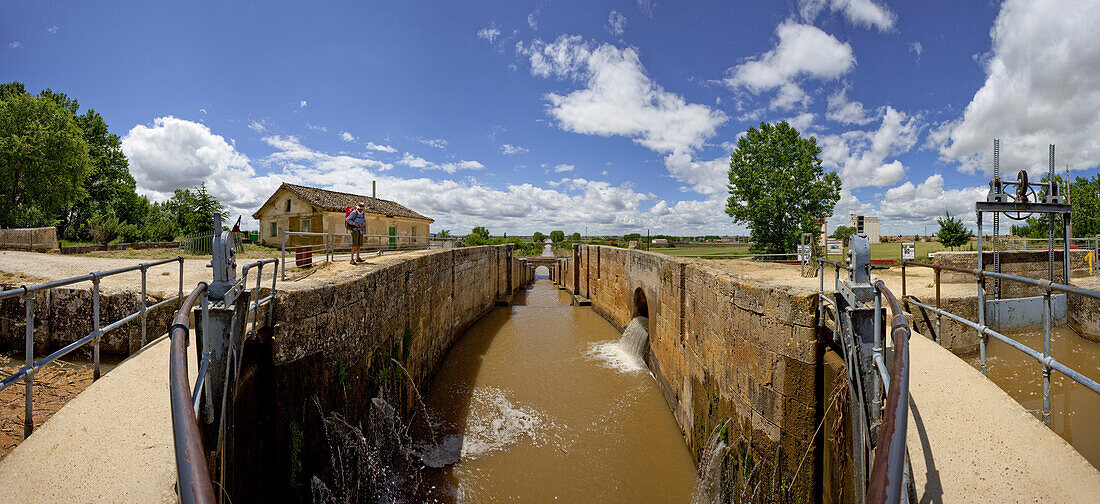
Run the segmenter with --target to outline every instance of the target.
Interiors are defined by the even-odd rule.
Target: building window
[[[290,212],[291,210],[291,199],[287,199],[285,205],[285,212]]]
[[[301,231],[307,233],[311,232],[311,220],[309,219],[303,219],[301,222]]]
[[[276,237],[278,233],[278,229],[277,222],[272,222],[270,226],[270,236],[274,238],[275,237]]]

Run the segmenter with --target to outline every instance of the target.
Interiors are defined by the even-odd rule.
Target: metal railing
[[[677,257],[706,258],[731,259],[761,259],[767,261],[776,261],[781,260],[786,257],[796,257],[800,254],[794,253],[755,254],[724,254],[718,253],[716,254],[700,254],[682,255],[668,254]]]
[[[189,388],[189,378],[187,368],[187,348],[190,344],[190,316],[198,300],[200,311],[200,322],[204,335],[210,330],[209,302],[206,282],[200,282],[188,297],[183,301],[169,331],[171,341],[170,382],[172,423],[180,501],[186,503],[216,503],[211,476],[207,463],[198,421],[203,388],[211,366],[212,356],[210,348],[204,351],[198,366],[198,371],[193,389]],[[242,268],[241,278],[234,283],[231,290],[239,290],[247,288],[249,273],[254,267],[256,274],[255,289],[243,314],[242,324],[246,324],[251,314],[252,322],[247,337],[256,336],[260,306],[268,305],[266,324],[270,326],[273,321],[273,311],[270,304],[275,298],[279,259],[271,258],[250,263]],[[225,364],[227,371],[236,376],[239,371],[241,357],[237,352],[238,342],[230,340]],[[274,264],[276,269],[271,276],[271,289],[267,296],[260,297],[263,270],[265,264]]]
[[[24,439],[33,432],[33,391],[34,375],[45,365],[68,354],[89,343],[93,343],[93,358],[94,362],[93,379],[100,378],[100,341],[103,335],[140,317],[141,325],[141,346],[147,343],[147,312],[173,301],[182,298],[183,274],[183,257],[178,257],[111,270],[91,273],[77,277],[21,287],[0,292],[0,300],[19,297],[24,299],[26,332],[25,345],[25,365],[13,374],[0,380],[0,391],[22,379],[25,385]],[[92,281],[92,298],[93,304],[92,331],[85,336],[38,360],[34,361],[34,309],[37,292],[87,281]],[[141,308],[101,328],[100,313],[100,282],[104,278],[134,271],[141,271]],[[147,307],[147,273],[150,268],[171,263],[179,263],[179,293]]]
[[[876,371],[871,384],[873,397],[877,399],[872,408],[882,407],[882,424],[874,453],[865,500],[872,503],[904,502],[911,478],[906,445],[909,388],[909,339],[911,334],[909,322],[895,296],[880,279],[871,283],[874,288],[874,339],[871,358]],[[832,308],[834,319],[834,340],[844,345],[844,339],[836,336],[836,331],[842,331],[841,316],[835,301],[828,296],[824,288],[825,266],[830,264],[834,269],[834,289],[840,289],[840,270],[853,271],[847,263],[818,258],[820,284],[819,288],[818,321],[824,326],[826,304]],[[886,364],[885,329],[881,323],[882,299],[885,295],[892,314],[890,327],[893,357],[890,367]],[[845,365],[851,369],[857,361],[854,349],[845,349]],[[853,463],[862,466],[864,454],[854,454]],[[865,435],[869,435],[868,429],[864,426],[858,429]],[[884,391],[886,395],[884,404],[879,402]],[[870,266],[868,262],[867,272],[869,278]],[[853,425],[851,430],[856,431],[857,426]],[[857,442],[853,435],[853,446]]]
[[[171,346],[169,377],[172,427],[177,473],[177,487],[181,503],[191,503],[212,504],[216,501],[202,440],[193,404],[193,395],[189,387],[189,378],[187,368],[187,350],[190,331],[190,313],[199,297],[205,298],[207,282],[200,282],[187,298],[183,301],[169,331]],[[206,366],[200,366],[200,378],[195,382],[201,388],[201,377],[205,374]]]
[[[287,270],[311,266],[316,262],[333,262],[339,257],[350,258],[352,251],[352,236],[349,232],[341,234],[283,231],[281,242],[281,274],[285,281]],[[422,250],[432,248],[433,242],[439,242],[439,248],[444,248],[444,240],[434,240],[426,236],[366,235],[362,235],[361,253],[374,253],[378,255],[392,251]],[[287,261],[288,251],[292,256],[293,261]],[[294,242],[312,242],[295,244]]]
[[[1043,398],[1042,420],[1046,425],[1051,426],[1051,371],[1056,370],[1096,393],[1100,393],[1100,383],[1057,361],[1052,354],[1051,332],[1053,321],[1052,291],[1100,299],[1100,292],[1075,286],[997,272],[955,267],[937,264],[927,264],[908,261],[903,261],[903,301],[933,312],[937,317],[937,338],[940,328],[939,318],[944,317],[976,330],[979,337],[979,349],[980,369],[983,375],[988,373],[986,353],[988,337],[994,337],[1042,364]],[[1043,350],[1039,352],[989,327],[986,323],[986,312],[985,285],[986,277],[1022,283],[1041,288],[1043,292],[1042,308],[1043,336]],[[973,275],[976,279],[978,298],[978,321],[974,322],[940,308],[939,298],[940,270],[950,271]],[[934,307],[921,302],[916,298],[905,294],[905,266],[913,266],[930,268],[936,271],[937,302]]]

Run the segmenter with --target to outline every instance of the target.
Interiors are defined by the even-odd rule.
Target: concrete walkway
[[[907,439],[919,503],[1008,503],[1019,502],[1100,503],[1100,472],[1071,446],[1028,412],[995,384],[961,359],[924,336],[914,333],[911,339],[910,411]]]
[[[8,502],[95,503],[139,503],[176,502],[174,487],[176,476],[169,396],[168,379],[170,340],[165,336],[153,342],[108,373],[62,408],[28,438],[0,461],[0,495]],[[189,361],[189,378],[195,380],[195,359],[192,346]]]

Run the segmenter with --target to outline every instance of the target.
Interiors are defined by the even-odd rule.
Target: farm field
[[[749,245],[713,246],[701,246],[680,246],[672,248],[660,247],[653,247],[652,251],[674,256],[712,256],[749,254]],[[871,253],[872,259],[879,260],[900,259],[901,253],[901,243],[889,243],[871,244]],[[916,259],[927,259],[927,254],[946,249],[938,242],[916,242]],[[828,259],[838,260],[842,258],[842,254],[829,254]],[[966,250],[966,247],[960,247],[959,250]]]

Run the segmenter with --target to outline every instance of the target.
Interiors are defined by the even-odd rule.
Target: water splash
[[[645,363],[644,356],[647,349],[649,337],[648,330],[648,318],[639,316],[631,320],[619,340],[592,344],[587,353],[588,357],[599,361],[606,366],[618,371],[626,373],[634,373],[647,370]]]
[[[545,415],[531,407],[517,405],[510,400],[504,390],[490,386],[474,388],[470,408],[461,442],[461,458],[466,459],[474,459],[516,443],[523,439],[528,439],[537,444],[541,442],[542,436],[551,423],[545,419]]]
[[[725,439],[725,427],[729,419],[715,426],[706,445],[700,461],[699,474],[692,497],[692,504],[716,504],[722,502],[722,497],[724,486],[724,461],[728,451]]]

